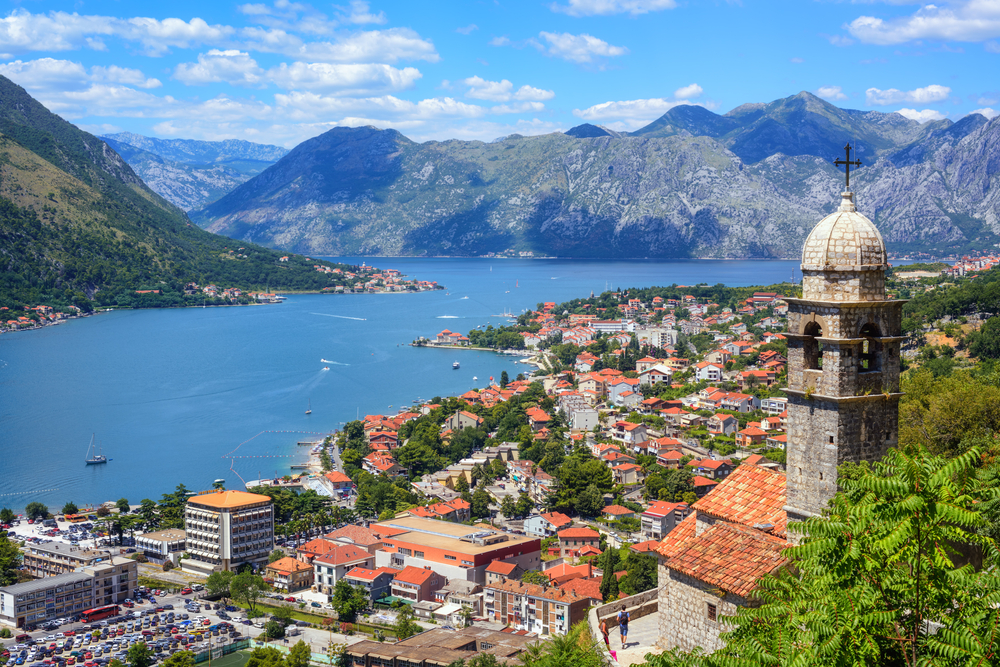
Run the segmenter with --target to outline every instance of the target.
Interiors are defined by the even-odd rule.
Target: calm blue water
[[[308,450],[295,442],[335,428],[361,414],[391,412],[418,399],[461,393],[507,370],[511,377],[526,367],[493,353],[410,348],[407,344],[420,335],[431,336],[445,328],[465,333],[479,324],[502,323],[497,314],[530,308],[542,301],[562,301],[610,288],[699,283],[738,285],[768,284],[790,279],[797,261],[693,261],[685,262],[439,259],[367,259],[381,268],[396,268],[412,277],[444,283],[449,290],[411,295],[293,295],[284,304],[270,306],[113,312],[41,330],[0,335],[0,505],[18,509],[35,500],[59,507],[69,499],[81,505],[126,497],[134,503],[146,497],[156,499],[182,482],[192,489],[208,489],[215,478],[226,478],[229,488],[240,488],[240,480],[287,473],[289,465],[302,462]],[[83,465],[92,432],[112,462],[102,466]],[[237,455],[256,458],[222,459],[237,447]],[[454,360],[462,362],[460,371],[450,368]],[[321,358],[332,361],[327,372]],[[358,264],[363,258],[344,258]]]

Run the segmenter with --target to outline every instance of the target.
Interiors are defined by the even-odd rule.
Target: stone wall
[[[659,586],[658,606],[659,610],[658,647],[667,650],[678,647],[687,652],[699,646],[707,653],[713,652],[723,647],[724,643],[719,638],[720,633],[726,631],[729,627],[721,621],[724,615],[733,616],[739,606],[745,606],[747,602],[744,598],[725,593],[693,578],[670,569],[664,565],[662,557],[658,566]],[[709,620],[708,613],[708,604],[716,605],[716,621]]]
[[[616,664],[603,640],[600,625],[602,620],[608,621],[609,636],[617,626],[617,614],[623,603],[630,614],[630,618],[633,622],[637,619],[658,612],[658,589],[652,589],[642,593],[615,601],[601,606],[591,607],[588,614],[588,623],[591,633],[596,640],[604,661],[606,665],[612,666]]]
[[[803,298],[815,300],[830,301],[869,301],[884,300],[885,293],[884,269],[879,268],[874,270],[852,271],[803,270]]]

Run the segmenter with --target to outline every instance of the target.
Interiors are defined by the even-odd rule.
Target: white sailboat
[[[93,434],[88,451],[86,461],[86,465],[91,465],[104,464],[108,462],[108,459],[103,455],[102,450],[98,451],[95,447],[95,440],[96,434]]]
[[[307,410],[305,412],[307,415],[312,413],[311,406],[311,399],[309,399],[308,404]]]

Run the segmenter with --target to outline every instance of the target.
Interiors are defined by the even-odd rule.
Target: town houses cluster
[[[36,306],[25,306],[21,309],[15,309],[5,306],[0,307],[0,332],[26,330],[60,323],[68,319],[81,316],[81,310],[75,306],[66,307],[66,312],[58,311],[47,305],[38,305]]]

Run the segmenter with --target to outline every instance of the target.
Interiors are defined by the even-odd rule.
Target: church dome
[[[812,231],[806,241],[803,250],[801,267],[803,271],[851,271],[884,270],[887,266],[887,256],[884,242],[875,225],[865,216],[856,210],[853,200],[853,192],[842,192],[843,199],[839,209],[822,220]]]

